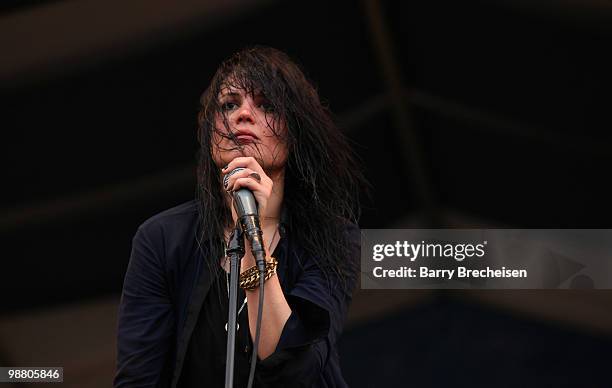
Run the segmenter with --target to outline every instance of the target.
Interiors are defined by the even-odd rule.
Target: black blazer
[[[197,321],[203,301],[212,283],[212,277],[204,260],[207,247],[198,245],[198,201],[192,200],[151,217],[139,227],[133,239],[131,255],[124,281],[119,310],[117,346],[117,366],[114,387],[176,387],[181,371],[190,338]],[[343,288],[335,281],[330,289],[327,275],[323,273],[312,256],[307,254],[290,238],[291,234],[287,229],[286,216],[284,211],[280,229],[281,238],[273,254],[279,261],[277,275],[292,312],[284,328],[275,352],[263,360],[258,361],[256,373],[268,386],[291,387],[346,387],[340,368],[336,342],[341,333],[351,299],[351,293],[356,284],[356,276],[349,279],[350,289]],[[351,256],[346,260],[359,260],[360,232],[355,224],[346,224],[349,235]]]

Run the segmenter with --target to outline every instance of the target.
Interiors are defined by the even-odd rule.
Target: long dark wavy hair
[[[266,109],[274,118],[283,120],[287,127],[286,133],[281,133],[275,124],[279,120],[268,120],[268,127],[286,144],[288,152],[285,168],[285,180],[283,206],[289,215],[288,231],[292,241],[296,242],[316,259],[326,275],[338,275],[344,285],[348,276],[356,276],[357,258],[348,257],[347,223],[357,223],[360,214],[359,191],[366,182],[347,139],[337,126],[330,111],[321,101],[315,88],[300,69],[285,53],[270,47],[256,46],[241,50],[222,62],[200,99],[201,107],[198,116],[198,139],[200,147],[198,154],[198,182],[197,193],[200,206],[201,235],[200,243],[207,241],[209,266],[216,273],[220,267],[215,259],[222,257],[224,230],[232,224],[231,212],[224,199],[225,193],[222,189],[220,171],[213,159],[212,152],[214,133],[226,138],[232,136],[225,115],[224,122],[227,130],[216,127],[216,115],[224,113],[217,97],[223,89],[230,86],[251,94],[258,92],[264,96],[269,105]]]

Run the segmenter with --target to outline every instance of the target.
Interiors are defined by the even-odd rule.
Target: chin
[[[266,155],[262,158],[261,152],[254,147],[246,146],[241,150],[239,149],[225,150],[216,152],[213,156],[216,165],[221,168],[230,163],[234,159],[238,157],[252,157],[266,170],[278,170],[283,168],[286,162],[287,156],[286,155],[279,155],[275,158],[271,155]]]

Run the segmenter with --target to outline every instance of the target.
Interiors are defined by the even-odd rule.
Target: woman
[[[231,205],[231,192],[240,188],[250,188],[258,203],[267,262],[272,276],[265,281],[263,314],[254,387],[339,387],[346,386],[339,367],[337,344],[356,282],[360,238],[356,223],[358,215],[358,192],[363,180],[344,137],[334,124],[328,111],[321,103],[316,91],[297,66],[282,52],[268,47],[255,47],[240,51],[222,63],[202,97],[198,133],[200,145],[198,172],[198,198],[158,214],[142,224],[135,235],[119,311],[117,372],[114,386],[222,387],[224,383],[227,333],[228,291],[228,265],[224,251],[237,217]],[[246,387],[258,308],[259,288],[239,289],[235,374],[236,387]],[[255,264],[248,245],[241,263],[241,274]]]

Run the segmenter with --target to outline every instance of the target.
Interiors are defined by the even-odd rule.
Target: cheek
[[[215,119],[215,127],[216,129],[215,133],[219,131],[224,132],[225,132],[225,126],[222,118],[217,115],[217,117]]]
[[[266,128],[266,134],[271,137],[275,138],[275,141],[285,141],[287,138],[288,130],[286,125],[284,121],[283,120],[279,120],[274,123],[274,127],[272,128]]]
[[[223,122],[222,120],[216,120],[215,122],[217,130],[212,131],[210,142],[210,151],[214,159],[218,159],[225,148],[229,148],[227,143],[228,139],[219,131],[225,132]]]
[[[283,121],[276,123],[274,129],[267,127],[264,130],[264,141],[268,146],[272,148],[286,153],[287,147],[287,142],[286,144],[287,136],[287,129]]]
[[[273,157],[277,159],[282,163],[286,161],[288,154],[288,148],[286,143],[278,139],[277,138],[271,146],[272,151],[273,149]]]
[[[227,134],[229,130],[227,129],[223,119],[220,115],[217,115],[215,119],[215,126],[216,130],[212,134],[211,138],[211,142],[213,146],[217,144],[222,144],[228,141],[227,137],[223,134]]]

